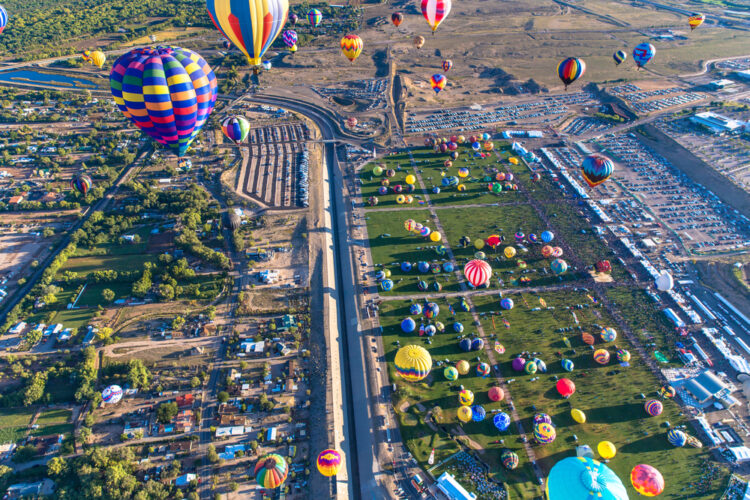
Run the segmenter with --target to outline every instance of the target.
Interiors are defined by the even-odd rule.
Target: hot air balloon
[[[413,42],[414,46],[418,49],[421,49],[425,42],[425,38],[419,35],[414,37]]]
[[[606,327],[608,328],[603,328],[600,333],[601,337],[604,342],[611,342],[617,339],[617,333],[615,329],[610,327]]]
[[[254,471],[255,478],[258,484],[264,488],[273,489],[282,485],[286,479],[288,474],[288,466],[285,458],[277,454],[269,454],[258,460],[256,464]]]
[[[635,490],[641,495],[651,497],[656,496],[662,493],[665,487],[665,483],[662,474],[655,468],[646,464],[639,464],[634,467],[630,474],[631,483]]]
[[[525,363],[524,370],[527,374],[533,374],[537,372],[537,366],[535,362],[531,360]]]
[[[489,389],[488,394],[489,399],[494,402],[501,401],[504,397],[504,392],[502,388],[497,386],[494,386]]]
[[[685,433],[679,430],[675,429],[671,429],[667,434],[667,438],[669,443],[676,447],[683,447],[687,441],[687,437]]]
[[[517,372],[523,371],[526,363],[526,359],[523,359],[525,358],[519,356],[513,359],[512,362],[511,366],[514,371],[519,371]]]
[[[585,413],[578,409],[572,409],[571,412],[571,416],[574,421],[580,424],[585,423],[586,421],[586,417]]]
[[[580,500],[585,499],[610,500],[628,500],[628,495],[624,485],[614,472],[601,462],[588,457],[568,457],[557,462],[550,471],[547,479],[546,492],[548,500]]]
[[[512,470],[517,468],[519,461],[518,455],[514,452],[510,450],[506,449],[501,454],[501,462],[507,469]]]
[[[331,476],[335,476],[339,470],[343,462],[343,457],[337,450],[331,449],[326,449],[319,454],[317,458],[317,467],[320,473],[324,476],[330,477]]]
[[[288,0],[206,0],[206,4],[209,15],[216,28],[242,52],[246,57],[250,66],[260,66],[262,57],[281,32],[287,20],[289,7]]]
[[[84,174],[75,174],[71,179],[70,184],[71,188],[79,192],[84,196],[85,196],[92,186],[92,180],[88,175]]]
[[[7,12],[4,7],[0,5],[0,34],[2,33],[7,24],[8,20],[8,16]]]
[[[553,252],[553,248],[548,245],[542,246],[541,253],[544,258],[548,258],[552,256]]]
[[[309,23],[314,27],[316,27],[321,23],[322,19],[322,12],[317,9],[313,8],[308,11],[307,15]]]
[[[564,83],[565,89],[572,83],[574,82],[584,74],[586,69],[586,64],[582,59],[570,57],[561,61],[558,65],[557,69],[560,80]]]
[[[397,374],[407,381],[413,382],[420,381],[428,376],[432,367],[432,359],[427,350],[420,346],[414,345],[407,345],[398,350],[394,359],[394,363]]]
[[[694,13],[688,17],[688,23],[691,29],[691,31],[693,30],[702,24],[705,20],[705,15],[700,13]]]
[[[101,69],[106,60],[106,56],[101,50],[96,50],[89,53],[85,58],[89,63],[94,64]]]
[[[394,12],[391,17],[391,20],[393,24],[397,27],[403,22],[404,16],[401,12]]]
[[[441,22],[447,17],[450,12],[452,4],[451,0],[421,0],[421,7],[422,13],[428,24],[431,27],[433,34]]]
[[[565,260],[559,259],[555,259],[550,266],[554,274],[559,275],[563,274],[568,270],[568,266]]]
[[[510,417],[507,413],[503,412],[498,412],[493,418],[493,423],[498,430],[502,432],[506,430],[510,425],[511,421]]]
[[[232,45],[230,41],[225,39],[225,40],[222,41],[222,47],[226,50],[232,49],[231,48]]]
[[[574,364],[572,360],[565,358],[561,361],[561,365],[564,370],[568,372],[572,372],[574,369]]]
[[[469,283],[476,287],[488,282],[492,274],[492,270],[489,264],[485,261],[477,259],[473,259],[467,263],[464,268],[464,275]]]
[[[476,338],[472,340],[472,344],[471,349],[474,351],[478,351],[483,349],[484,345],[484,341],[480,338]]]
[[[123,389],[118,385],[110,385],[103,390],[101,394],[102,400],[106,404],[116,404],[122,399],[123,395]]]
[[[444,369],[443,373],[445,378],[450,381],[454,381],[458,379],[459,375],[459,374],[456,368],[451,366],[449,366]]]
[[[348,34],[341,39],[341,50],[344,55],[353,63],[357,59],[361,53],[363,48],[363,42],[361,38],[357,35],[353,34]]]
[[[460,375],[465,375],[469,373],[470,367],[469,363],[465,360],[461,360],[456,364],[456,368]]]
[[[467,406],[460,406],[457,411],[457,416],[459,420],[465,423],[472,420],[473,413],[471,407]]]
[[[428,302],[423,309],[423,313],[426,318],[431,319],[436,318],[439,314],[439,307],[436,303],[432,302]]]
[[[543,444],[547,444],[551,443],[555,440],[556,436],[556,431],[553,425],[549,423],[545,422],[541,422],[534,425],[534,437],[539,443]]]
[[[462,389],[459,393],[458,397],[460,405],[465,406],[469,406],[473,403],[474,399],[473,392],[467,389]]]
[[[476,368],[477,376],[484,378],[488,376],[490,372],[490,368],[489,364],[485,363],[479,363]]]
[[[610,159],[600,154],[594,154],[586,157],[581,165],[583,178],[590,187],[594,187],[606,181],[612,174],[614,170],[614,165]]]
[[[676,391],[675,388],[669,385],[667,385],[660,388],[659,392],[662,397],[667,398],[672,398],[676,395]]]
[[[637,45],[633,50],[633,58],[638,68],[642,68],[644,66],[654,58],[655,52],[655,46],[645,42]]]
[[[410,333],[414,331],[416,327],[416,322],[410,317],[408,317],[401,321],[401,329],[406,333]]]
[[[514,257],[516,254],[516,250],[513,246],[509,246],[505,248],[503,254],[504,252],[505,257],[509,259]]]
[[[616,455],[616,448],[614,444],[609,441],[600,441],[597,446],[597,450],[599,454],[603,459],[608,460],[612,458]]]
[[[609,352],[605,349],[598,349],[593,353],[593,358],[595,362],[601,365],[606,365],[610,360],[610,356]]]
[[[513,309],[514,305],[514,303],[512,299],[508,298],[504,298],[500,300],[500,305],[502,309],[509,310]]]
[[[565,378],[560,378],[556,383],[556,388],[559,394],[564,398],[568,398],[575,393],[575,385],[571,379]]]
[[[554,234],[550,231],[543,231],[541,234],[542,241],[545,243],[550,243],[554,238]]]
[[[430,83],[432,88],[437,95],[441,90],[443,90],[447,82],[447,80],[445,76],[441,74],[434,74],[430,79]]]
[[[295,14],[293,13],[289,15],[288,19],[291,25],[296,25],[299,19],[299,17]]]
[[[664,292],[671,290],[674,286],[674,280],[671,274],[666,271],[662,271],[659,275],[655,280],[655,285],[658,290]]]
[[[248,136],[250,125],[248,121],[243,116],[230,116],[223,121],[221,126],[224,135],[236,144],[243,142]]]
[[[195,52],[178,47],[137,48],[121,56],[114,64],[110,74],[111,91],[117,106],[135,125],[158,142],[169,147],[180,157],[184,155],[210,115],[218,94],[217,83],[213,72],[206,62]]]
[[[644,409],[648,415],[653,417],[658,416],[662,413],[663,409],[662,403],[656,400],[652,399],[644,403]]]
[[[472,413],[472,420],[475,422],[480,422],[484,420],[486,416],[486,410],[480,405],[475,405],[471,407]]]
[[[285,30],[282,34],[282,39],[285,44],[290,48],[296,45],[298,41],[298,36],[295,30]]]
[[[442,61],[442,67],[443,71],[447,72],[453,67],[453,63],[452,60],[447,59]],[[452,141],[455,142],[457,141]]]
[[[625,61],[627,58],[627,53],[622,50],[619,50],[615,52],[614,53],[612,57],[615,62],[617,66],[618,65]]]
[[[629,362],[631,358],[631,356],[630,352],[624,349],[619,349],[616,351],[616,355],[618,362],[622,363]]]

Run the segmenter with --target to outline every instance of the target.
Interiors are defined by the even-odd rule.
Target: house
[[[276,319],[276,331],[287,331],[291,329],[296,327],[296,322],[295,317],[289,314],[288,314]]]
[[[44,203],[51,202],[56,202],[61,199],[61,195],[59,193],[51,192],[47,192],[41,197],[39,201]]]
[[[57,338],[57,342],[61,343],[70,340],[70,338],[72,338],[73,331],[71,328],[67,328],[61,331],[60,331]]]
[[[477,498],[475,494],[467,492],[465,488],[457,481],[454,476],[447,472],[445,472],[438,478],[437,483],[438,488],[449,500],[473,500]]]
[[[234,436],[243,435],[250,430],[250,427],[240,426],[231,426],[227,427],[218,427],[215,433],[215,437],[227,437]]]
[[[193,413],[192,409],[186,409],[181,411],[177,414],[173,420],[175,428],[175,432],[182,433],[191,431],[193,424]]]
[[[44,338],[45,337],[49,337],[49,336],[58,334],[59,332],[63,330],[63,324],[58,323],[58,324],[51,325],[46,328],[43,333]]]
[[[98,328],[95,328],[89,325],[87,331],[87,332],[82,342],[82,346],[87,346],[91,344],[94,340],[97,332],[98,332]]]
[[[170,443],[168,448],[169,452],[174,454],[187,453],[191,452],[193,445],[193,441],[189,440],[183,441],[178,441]]]
[[[179,395],[176,399],[176,403],[179,409],[186,408],[192,408],[194,404],[195,398],[193,394],[187,394],[183,395]]]
[[[239,412],[239,408],[238,407],[231,404],[225,403],[221,403],[218,409],[218,413],[219,415],[230,414],[238,413]]]
[[[230,460],[235,458],[236,454],[240,451],[244,453],[245,451],[245,446],[242,444],[237,444],[233,445],[226,445],[224,452],[220,453],[219,457],[224,460]]]
[[[244,427],[247,423],[247,418],[244,416],[232,414],[225,414],[220,416],[219,423],[221,427],[227,427],[242,426]]]
[[[266,439],[266,441],[275,441],[277,437],[277,429],[276,427],[272,427],[267,430]]]
[[[253,341],[245,340],[240,343],[240,350],[248,354],[262,355],[264,351],[265,343],[264,341],[255,342]]]
[[[9,199],[8,204],[11,205],[17,205],[24,201],[24,195],[16,195],[18,196],[13,196]]]
[[[61,446],[64,437],[63,434],[56,434],[30,438],[28,445],[29,444],[35,447],[39,456],[44,456],[58,452]]]
[[[20,334],[25,330],[27,326],[26,322],[21,321],[9,329],[8,332],[9,335],[16,335]]]
[[[184,488],[189,486],[192,481],[197,481],[197,475],[193,473],[187,473],[177,477],[174,484],[180,488]]]
[[[146,435],[146,423],[141,421],[126,421],[124,425],[123,433],[129,438],[133,438],[137,434]]]

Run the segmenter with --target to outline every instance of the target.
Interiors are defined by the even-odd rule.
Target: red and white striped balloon
[[[464,274],[469,283],[476,287],[485,283],[488,282],[491,276],[492,272],[491,266],[486,261],[478,259],[474,259],[467,263],[464,268]]]

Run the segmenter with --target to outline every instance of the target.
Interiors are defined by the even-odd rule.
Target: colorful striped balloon
[[[292,48],[298,41],[298,34],[293,30],[285,30],[282,34],[282,39],[286,46]]]
[[[551,443],[555,440],[556,436],[556,431],[553,425],[545,422],[541,422],[534,426],[534,437],[539,443],[543,444],[547,444]]]
[[[317,458],[317,468],[322,475],[329,477],[336,475],[340,468],[343,462],[342,455],[337,450],[331,449],[326,449],[319,454]]]
[[[693,30],[702,24],[705,20],[705,15],[700,13],[696,13],[688,17],[688,23],[691,29],[691,31]]]
[[[644,408],[647,414],[652,417],[660,415],[663,411],[663,407],[662,403],[656,400],[652,399],[645,403]]]
[[[594,154],[586,157],[581,165],[583,178],[590,187],[595,187],[609,179],[614,170],[614,165],[610,159],[600,154]]]
[[[441,74],[434,74],[430,79],[431,86],[437,95],[443,89],[447,83],[447,80],[445,76]],[[447,145],[446,148],[447,150]]]
[[[618,50],[613,54],[613,58],[617,66],[623,62],[627,59],[627,54],[622,50]]]
[[[421,0],[421,7],[422,13],[428,24],[431,28],[433,32],[437,29],[439,25],[449,14],[452,6],[451,0]]]
[[[394,361],[396,371],[401,378],[411,382],[419,381],[427,377],[431,370],[432,366],[432,360],[428,351],[422,347],[417,345],[408,345],[399,349],[396,354]]]
[[[447,59],[442,62],[442,69],[446,72],[450,70],[453,66],[453,64],[452,60]]]
[[[114,64],[110,74],[111,91],[117,106],[135,125],[158,142],[169,147],[179,156],[183,156],[209,117],[217,98],[217,84],[215,75],[204,59],[195,52],[179,47],[137,48],[121,56]]]
[[[582,76],[585,72],[586,68],[585,62],[579,58],[570,57],[561,61],[558,65],[557,69],[559,78],[564,84],[566,89],[572,83]]]
[[[605,349],[598,349],[593,353],[593,358],[595,362],[601,365],[606,365],[610,360],[610,356],[609,352]]]
[[[248,121],[243,116],[230,116],[223,121],[221,126],[224,135],[236,144],[243,142],[248,136],[250,125]]]
[[[357,35],[353,34],[348,34],[342,38],[340,43],[342,52],[352,63],[358,58],[361,53],[363,49],[363,42],[361,38]]]
[[[310,23],[313,27],[317,27],[321,23],[322,19],[322,12],[317,9],[313,8],[308,11],[307,16]]]
[[[229,40],[244,53],[251,67],[261,65],[261,58],[280,33],[287,20],[289,8],[288,0],[206,0],[206,4],[209,15],[216,28]]]
[[[257,483],[262,487],[271,489],[279,487],[286,480],[288,473],[288,465],[285,459],[281,456],[277,454],[269,454],[257,461],[254,472]]]
[[[0,33],[2,33],[8,21],[8,16],[7,12],[4,8],[4,7],[0,5]]]
[[[467,280],[475,287],[487,283],[491,277],[492,273],[491,266],[485,261],[478,259],[474,259],[467,263],[464,268],[464,274]]]
[[[82,174],[72,176],[70,183],[71,188],[79,192],[85,196],[92,186],[92,180],[88,175]]]
[[[653,45],[644,42],[636,46],[633,50],[633,58],[638,68],[641,68],[651,61],[655,55],[655,48]]]

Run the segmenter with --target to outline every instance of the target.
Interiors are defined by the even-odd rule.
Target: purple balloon
[[[512,362],[512,369],[515,371],[523,371],[526,363],[525,359],[521,357],[516,357]]]

